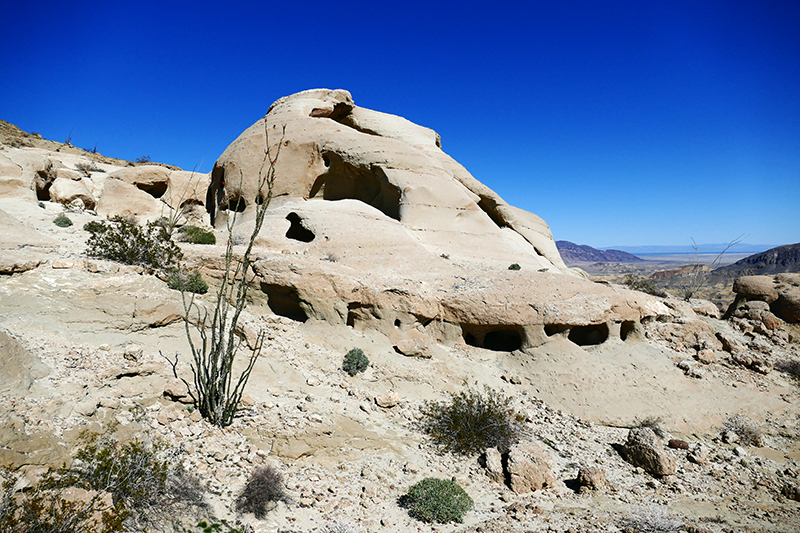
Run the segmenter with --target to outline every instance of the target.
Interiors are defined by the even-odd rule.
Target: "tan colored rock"
[[[375,397],[375,402],[378,406],[382,408],[387,409],[391,408],[395,406],[399,403],[401,398],[398,393],[392,392],[384,395],[380,395]]]
[[[51,201],[63,204],[69,204],[75,200],[80,200],[86,209],[94,209],[96,203],[89,190],[79,176],[78,179],[56,178],[49,189]]]
[[[547,488],[552,488],[556,481],[552,458],[544,448],[532,442],[525,442],[512,446],[509,452],[508,461],[508,471],[510,478],[510,487],[516,494],[523,494]]]
[[[647,427],[640,427],[630,429],[624,448],[625,457],[632,465],[641,467],[650,474],[657,476],[674,475],[677,470],[675,458],[663,446],[653,430]]]
[[[733,291],[739,296],[748,300],[760,300],[769,304],[775,301],[778,297],[778,293],[775,287],[774,277],[770,276],[744,276],[734,280]]]
[[[135,216],[141,221],[149,221],[158,219],[163,213],[163,204],[148,193],[127,182],[109,177],[105,181],[101,196],[96,206],[97,214],[105,218],[111,218],[115,216]]]
[[[581,489],[585,488],[589,490],[603,491],[607,488],[606,473],[604,469],[597,467],[581,467],[578,472],[577,481]]]
[[[502,454],[495,448],[490,448],[485,451],[485,467],[487,475],[491,480],[497,483],[505,484],[505,475],[502,463]]]
[[[414,338],[410,339],[404,339],[397,342],[395,348],[402,354],[410,357],[431,358],[432,356],[430,340],[426,338]]]

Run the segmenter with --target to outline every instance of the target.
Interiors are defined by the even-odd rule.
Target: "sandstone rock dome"
[[[259,201],[258,180],[263,171],[267,141],[272,155],[278,153],[273,200],[258,242],[265,252],[255,267],[274,312],[302,321],[312,317],[359,328],[374,328],[401,338],[407,330],[423,331],[437,342],[462,338],[477,346],[508,350],[540,344],[553,334],[570,335],[577,343],[595,343],[634,330],[639,319],[665,310],[644,295],[590,283],[568,269],[561,259],[548,226],[539,216],[511,206],[441,150],[439,134],[400,117],[358,107],[347,90],[314,89],[276,100],[266,115],[241,134],[215,163],[205,203],[213,224],[220,229],[234,210],[245,227]],[[521,270],[508,270],[515,263]]]

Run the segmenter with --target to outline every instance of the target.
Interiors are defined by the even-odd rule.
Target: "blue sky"
[[[144,2],[9,2],[3,7],[4,29],[0,36],[0,118],[61,142],[71,133],[75,145],[127,160],[148,154],[153,160],[208,171],[225,148],[279,97],[314,87],[349,89],[357,105],[404,116],[441,134],[444,150],[512,204],[544,217],[556,238],[594,246],[727,242],[745,233],[745,242],[775,244],[800,243],[800,3],[793,1],[699,1],[361,2]]]

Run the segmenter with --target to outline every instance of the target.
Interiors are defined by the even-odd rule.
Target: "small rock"
[[[678,469],[674,458],[663,446],[653,430],[647,427],[632,428],[629,432],[627,440],[623,448],[626,459],[632,464],[642,468],[649,473],[656,476],[663,476],[675,474]]]
[[[318,386],[320,384],[320,380],[314,377],[309,377],[306,381],[307,385],[308,385],[312,387]]]
[[[123,353],[123,357],[127,360],[132,361],[136,361],[142,356],[143,352],[143,348],[140,346],[131,344],[125,347]]]
[[[505,479],[502,463],[502,457],[499,451],[495,448],[490,448],[485,451],[485,465],[487,476],[493,481],[499,483],[504,483]]]
[[[678,439],[670,439],[668,442],[668,447],[675,449],[681,449],[688,450],[689,446],[688,442]]]
[[[710,460],[710,453],[707,447],[698,443],[687,455],[687,459],[691,462],[702,466],[708,464]]]
[[[713,350],[707,349],[703,349],[698,352],[696,357],[699,362],[703,364],[714,364],[717,360],[716,356]]]
[[[406,356],[413,357],[428,358],[432,357],[430,342],[427,338],[416,337],[411,339],[405,339],[398,341],[394,348],[400,353]]]
[[[734,448],[734,453],[739,457],[746,457],[749,455],[747,451],[742,447],[738,446]]]
[[[555,485],[556,479],[553,467],[553,460],[547,451],[536,443],[526,442],[513,446],[509,452],[507,467],[510,479],[510,487],[516,494],[522,494],[545,488],[550,488]]]
[[[199,409],[195,409],[191,414],[189,418],[190,418],[190,420],[196,423],[201,421],[202,417],[201,413]]]
[[[392,392],[387,394],[375,397],[375,402],[379,407],[387,409],[396,406],[400,401],[400,394]]]
[[[605,489],[607,485],[606,477],[606,473],[604,469],[596,467],[581,467],[578,473],[577,480],[581,490],[585,488],[591,490],[596,490],[601,491]]]
[[[181,380],[177,378],[173,378],[166,383],[163,390],[163,396],[174,401],[180,401],[185,398],[189,398],[189,392],[185,383]]]

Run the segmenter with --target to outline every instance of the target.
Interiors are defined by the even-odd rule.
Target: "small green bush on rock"
[[[401,504],[409,510],[409,514],[413,517],[428,522],[448,523],[452,521],[463,522],[463,516],[475,505],[472,499],[454,480],[446,480],[435,478],[426,478],[411,487],[408,492],[401,500]]]
[[[423,430],[428,433],[436,444],[451,452],[465,455],[482,452],[489,448],[495,448],[506,452],[524,433],[521,416],[517,415],[510,406],[511,399],[487,387],[485,394],[469,388],[459,393],[451,393],[450,401],[434,402],[428,401],[423,404],[421,425]]]
[[[345,355],[342,368],[346,372],[351,376],[354,376],[359,373],[365,371],[369,364],[369,361],[367,357],[360,348],[353,348]]]
[[[169,288],[183,292],[189,292],[199,294],[203,294],[207,293],[209,286],[202,278],[198,271],[191,271],[180,269],[171,272],[167,278],[167,283]]]
[[[193,244],[199,244],[212,245],[216,244],[216,238],[214,233],[195,226],[189,226],[181,228],[180,233],[183,234],[183,240]]]
[[[508,270],[521,270],[521,266],[515,262],[508,267]]]
[[[92,221],[83,226],[91,234],[87,242],[87,256],[117,261],[126,264],[141,266],[150,273],[159,270],[168,271],[176,268],[182,256],[181,250],[171,239],[165,228],[156,222],[152,222],[143,227],[129,220],[118,216],[106,222]]]
[[[69,217],[62,213],[57,216],[53,221],[56,226],[64,228],[65,227],[69,227],[73,225],[73,223]]]

